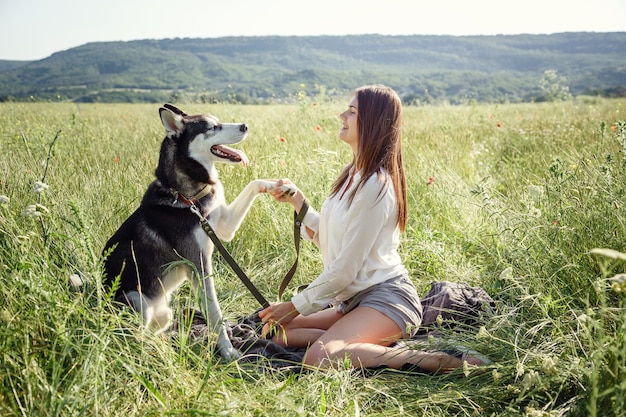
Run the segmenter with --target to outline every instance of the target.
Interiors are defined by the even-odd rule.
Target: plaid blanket
[[[481,287],[472,287],[467,284],[444,281],[433,281],[429,292],[422,299],[422,304],[424,309],[422,325],[414,340],[422,340],[429,335],[438,334],[437,330],[443,328],[452,328],[461,325],[475,327],[485,321],[495,311],[495,302]],[[234,323],[228,323],[227,330],[233,346],[243,353],[243,358],[239,362],[263,362],[276,369],[301,370],[301,364],[306,350],[302,348],[286,348],[260,336],[262,325],[261,320],[258,315],[260,309],[248,316],[241,317]],[[205,319],[199,311],[187,311],[186,321],[190,339],[195,342],[207,343],[211,335]],[[176,321],[171,328],[172,337],[176,338],[182,326]],[[401,343],[406,346],[411,344],[411,340]]]

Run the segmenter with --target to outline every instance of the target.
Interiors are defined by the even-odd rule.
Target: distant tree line
[[[232,37],[212,39],[173,39],[120,42],[92,43],[54,54],[46,59],[28,62],[0,61],[0,101],[155,102],[171,101],[206,102],[230,102],[246,104],[278,103],[292,101],[302,89],[308,96],[332,99],[361,84],[383,83],[394,87],[408,104],[488,102],[518,102],[558,100],[577,95],[592,95],[622,98],[626,93],[626,33],[568,33],[549,35],[472,36],[464,37],[440,36],[384,36],[378,35],[299,37]]]

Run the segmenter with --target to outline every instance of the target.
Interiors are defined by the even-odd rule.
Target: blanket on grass
[[[495,311],[495,302],[481,287],[472,287],[463,283],[454,283],[446,281],[434,281],[431,285],[431,290],[421,299],[424,310],[422,326],[414,340],[422,340],[429,335],[438,334],[437,329],[458,327],[456,326],[476,327]],[[302,348],[286,348],[260,336],[262,324],[258,313],[260,309],[248,316],[241,317],[234,323],[228,323],[227,331],[233,346],[244,354],[239,362],[257,362],[261,361],[276,369],[300,370],[302,361],[306,350]],[[200,312],[193,310],[193,316],[184,320],[191,341],[207,343],[211,336],[211,331],[208,327],[206,321]],[[176,338],[183,327],[176,321],[171,328],[172,337]],[[403,345],[411,345],[410,341],[403,341]]]

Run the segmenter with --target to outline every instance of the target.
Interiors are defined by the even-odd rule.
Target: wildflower
[[[2,309],[1,313],[0,311],[0,316],[4,322],[8,323],[9,322],[12,320],[12,317],[8,310],[4,309]]]
[[[0,195],[0,205],[8,204],[10,202],[10,198],[8,196],[4,195]]]
[[[499,128],[503,127],[502,126],[502,125],[499,121],[496,126]]]
[[[30,205],[25,208],[22,212],[22,216],[27,217],[37,218],[42,216],[45,213],[49,213],[49,210],[44,206],[40,204],[33,204],[35,205]]]
[[[555,375],[558,373],[558,369],[557,369],[555,360],[550,356],[547,356],[542,358],[542,368],[545,373],[549,375]]]
[[[492,372],[492,378],[495,384],[496,383],[499,381],[500,377],[500,376],[499,372],[495,369],[493,369]]]
[[[78,289],[82,287],[83,285],[83,281],[81,277],[77,274],[73,273],[75,274],[70,274],[68,277],[69,283],[72,289]]]
[[[470,369],[469,365],[467,361],[463,361],[462,367],[463,371],[463,375],[464,373],[465,377],[468,377],[470,374]]]
[[[535,388],[538,388],[541,382],[541,378],[539,374],[539,373],[534,370],[531,370],[527,373],[526,373],[522,381],[522,384],[525,389],[528,390]]]
[[[530,216],[538,218],[541,217],[542,213],[540,209],[535,207],[534,207],[529,210],[529,214]]]
[[[528,188],[528,193],[532,200],[537,201],[538,201],[543,197],[544,193],[544,188],[541,186],[534,185],[530,185]]]
[[[35,193],[39,194],[43,192],[49,188],[49,186],[41,181],[36,181],[33,186]]]
[[[485,326],[480,326],[477,336],[478,339],[485,338],[489,337],[489,334],[486,329]]]
[[[119,157],[114,157],[113,160],[114,163],[118,163],[119,161]]]
[[[434,183],[434,177],[432,176],[430,176],[426,184],[428,186],[433,185]]]
[[[280,142],[284,142],[282,143],[286,142],[286,138],[282,136],[279,138]]]
[[[506,280],[512,278],[513,274],[513,268],[511,267],[507,267],[500,273],[499,278],[501,280]]]
[[[618,274],[611,278],[612,283],[611,287],[615,292],[619,293],[626,292],[626,274],[621,273],[623,274]]]

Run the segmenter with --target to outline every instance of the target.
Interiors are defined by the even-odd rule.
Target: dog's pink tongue
[[[214,145],[211,149],[212,153],[222,158],[228,159],[234,162],[240,162],[245,166],[249,166],[249,161],[247,156],[244,152],[222,145]]]
[[[248,166],[249,165],[249,161],[247,155],[244,153],[240,151],[239,154],[241,161],[244,166]]]

